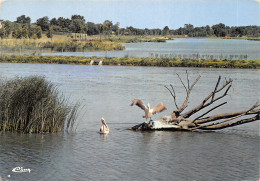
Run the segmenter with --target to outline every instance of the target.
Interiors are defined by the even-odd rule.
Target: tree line
[[[150,35],[161,35],[165,36],[170,35],[178,35],[190,37],[241,37],[245,36],[250,37],[260,37],[260,26],[226,26],[225,24],[221,23],[211,26],[194,27],[192,24],[185,24],[184,26],[177,29],[171,29],[167,26],[161,29],[149,29],[147,28],[143,29],[135,28],[131,26],[124,28],[120,28],[120,23],[113,24],[113,22],[109,20],[104,21],[103,23],[99,23],[87,22],[83,16],[79,15],[72,15],[71,18],[66,18],[62,17],[49,19],[49,17],[45,16],[36,20],[37,21],[31,24],[31,18],[22,14],[21,16],[17,17],[16,21],[12,22],[8,20],[4,21],[0,21],[3,27],[0,30],[0,38],[5,38],[11,35],[14,38],[22,39],[20,38],[41,38],[44,32],[50,39],[54,33],[59,34],[77,33],[91,35],[107,35],[108,37],[112,35],[137,35],[141,36]]]

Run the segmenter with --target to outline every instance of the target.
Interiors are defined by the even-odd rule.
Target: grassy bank
[[[25,133],[44,133],[48,132],[52,133],[66,130],[67,131],[72,130],[74,126],[76,119],[76,113],[79,106],[68,105],[68,101],[64,97],[57,89],[56,86],[44,79],[44,77],[34,76],[23,78],[16,78],[12,80],[7,81],[0,81],[0,131],[22,132]]]
[[[171,40],[173,39],[169,36],[112,36],[114,37],[110,37],[109,40],[114,42],[123,43],[130,43],[147,42],[166,42],[166,40]]]
[[[149,66],[172,67],[197,67],[220,68],[255,68],[260,69],[260,60],[229,60],[207,59],[197,59],[175,58],[126,58],[128,57],[122,58],[107,58],[89,57],[67,56],[51,56],[29,55],[0,55],[0,62],[19,63],[38,63],[61,64],[78,64],[89,65],[92,60],[102,60],[102,65],[129,66]]]
[[[124,50],[125,48],[121,45],[115,42],[101,40],[103,41],[95,40],[83,40],[61,39],[52,39],[54,40],[48,39],[1,39],[0,42],[1,51],[12,51],[10,52],[16,51],[39,50],[43,50],[47,49],[52,51],[63,52],[70,52],[96,50],[103,50],[107,51],[116,50]]]

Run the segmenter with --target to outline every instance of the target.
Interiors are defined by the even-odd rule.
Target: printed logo
[[[12,172],[21,173],[29,172],[30,174],[31,170],[27,168],[27,169],[22,168],[24,167],[15,167],[12,171]]]

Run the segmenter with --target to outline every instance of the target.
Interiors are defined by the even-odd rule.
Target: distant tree
[[[206,25],[206,34],[207,36],[211,36],[212,34],[212,30],[210,26],[208,25]]]
[[[12,38],[16,38],[18,33],[18,32],[17,28],[14,28],[12,32]]]
[[[58,21],[58,26],[62,27],[63,30],[61,31],[68,32],[69,32],[69,28],[71,24],[71,20],[67,18],[59,17],[57,21]]]
[[[131,26],[127,27],[126,26],[126,31],[128,35],[136,35],[137,31],[137,29]]]
[[[38,37],[39,36],[41,39],[41,35],[39,35],[37,36],[37,33],[40,34],[40,32],[38,32],[41,28],[39,26],[35,25],[31,25],[29,28],[29,35],[28,33],[29,38],[37,39]]]
[[[22,35],[22,38],[28,38],[29,36],[29,30],[28,25],[25,25],[22,29],[22,33],[21,31]]]
[[[104,32],[104,25],[103,24],[99,24],[99,30],[100,40],[101,42],[101,34],[105,33]]]
[[[77,20],[75,19],[82,20],[84,23],[85,21],[85,20],[84,16],[78,15],[72,15],[71,18],[71,20]]]
[[[56,18],[52,18],[50,21],[50,26],[59,26],[59,22]]]
[[[112,31],[113,32],[118,35],[119,33],[119,27],[120,23],[118,21],[116,24],[112,25],[111,29]]]
[[[54,32],[63,32],[63,28],[61,26],[57,26],[53,25],[54,26],[51,26]]]
[[[193,33],[194,26],[191,24],[185,24],[184,27],[184,34],[190,36],[188,37],[193,37],[194,36]]]
[[[82,33],[83,32],[84,24],[83,20],[79,19],[73,19],[71,23],[70,28],[71,32],[76,33]]]
[[[151,32],[152,30],[152,35],[161,35],[162,30],[160,29],[152,29]]]
[[[169,32],[170,30],[168,26],[165,26],[163,29],[162,34],[165,35],[169,35]]]
[[[0,30],[0,38],[2,39],[6,37],[6,35],[5,26],[3,24],[2,27]]]
[[[112,28],[113,24],[112,21],[106,20],[105,22],[104,20],[103,27],[103,32],[108,36],[110,36],[112,33]]]
[[[49,38],[53,38],[53,33],[54,31],[52,26],[50,26],[48,31],[47,32],[46,36]]]
[[[146,35],[150,35],[150,30],[147,28],[144,29],[144,34]]]
[[[87,22],[87,28],[88,26],[87,34],[90,35],[98,35],[100,31],[99,27],[100,26],[92,22]]]
[[[78,33],[85,33],[87,30],[87,28],[85,24],[85,20],[84,16],[76,15],[72,15],[71,19],[70,30],[71,32]],[[81,34],[80,37],[82,37]]]
[[[3,22],[5,29],[6,35],[7,37],[11,34],[13,25],[14,24],[10,21],[8,20]]]
[[[241,37],[247,34],[244,32],[246,32],[245,27],[234,27],[232,31],[231,29],[231,36],[236,37]]]
[[[85,35],[85,39],[86,39],[86,35],[88,31],[88,25],[86,24],[83,25],[83,30],[82,30]]]
[[[23,38],[23,29],[21,25],[22,24],[16,24],[15,23],[14,28],[12,35],[13,38],[19,39]]]
[[[46,16],[43,17],[38,19],[37,18],[36,25],[39,26],[40,26],[42,31],[48,31],[50,25],[49,18]]]
[[[36,29],[36,35],[39,40],[42,36],[42,30],[40,26],[37,26]]]
[[[26,24],[30,24],[31,22],[31,18],[29,16],[27,17],[24,15],[20,15],[22,16],[17,17],[17,19],[16,23]]]
[[[226,27],[225,24],[221,23],[215,25],[213,25],[212,28],[215,35],[215,36],[220,37],[225,37],[227,33],[226,31]]]

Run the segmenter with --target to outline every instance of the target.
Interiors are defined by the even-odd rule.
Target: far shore
[[[120,58],[91,57],[75,56],[53,56],[31,55],[8,55],[2,54],[0,57],[0,63],[35,63],[58,64],[67,64],[90,65],[98,65],[98,64],[102,65],[123,66],[143,66],[166,67],[190,67],[213,68],[230,68],[235,69],[233,68],[240,69],[260,69],[260,60],[231,60],[209,59],[198,59],[176,58],[132,58],[128,57]]]

